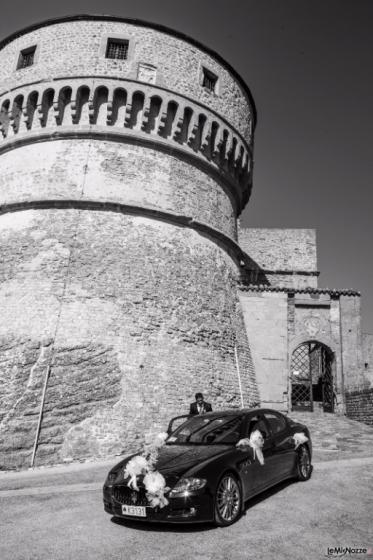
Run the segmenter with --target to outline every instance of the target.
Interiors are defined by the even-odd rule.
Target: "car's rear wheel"
[[[303,481],[308,480],[311,476],[312,472],[312,468],[310,454],[307,446],[301,445],[297,451],[297,476],[298,480]]]
[[[230,473],[226,473],[220,480],[217,489],[215,499],[215,523],[219,526],[227,526],[235,522],[239,518],[242,507],[242,492],[238,481],[234,475]]]

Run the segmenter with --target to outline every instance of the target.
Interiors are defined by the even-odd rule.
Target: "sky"
[[[103,14],[142,19],[162,24],[189,35],[216,51],[236,69],[248,85],[254,98],[258,114],[254,152],[254,184],[251,198],[241,217],[243,227],[316,228],[318,249],[319,288],[354,289],[362,292],[362,331],[373,333],[373,183],[373,0],[190,0],[182,2],[178,0],[65,0],[61,2],[38,0],[31,2],[12,0],[2,12],[0,22],[0,39],[23,27],[49,18],[80,13]]]

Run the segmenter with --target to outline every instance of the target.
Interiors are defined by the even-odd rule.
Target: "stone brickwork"
[[[346,391],[352,391],[364,387],[364,379],[362,355],[361,332],[361,303],[359,298],[348,296],[342,296],[340,300],[341,328],[342,346],[342,352],[343,368],[345,373],[344,386]]]
[[[373,335],[369,334],[362,334],[362,345],[350,346],[347,356],[351,365],[348,371],[348,376],[345,384],[346,388],[346,413],[348,417],[373,426],[373,370],[372,361],[373,352],[372,347],[373,339]],[[350,336],[354,337],[356,330],[356,316],[354,321],[350,321],[350,323],[345,325],[345,331],[349,332]],[[354,309],[353,302],[348,302],[348,307],[350,311]]]
[[[252,136],[255,112],[249,91],[234,70],[217,55],[181,35],[157,26],[118,18],[79,16],[37,25],[14,35],[0,43],[0,251],[3,263],[0,273],[1,326],[0,330],[0,467],[15,468],[81,459],[103,457],[137,448],[145,430],[164,430],[171,416],[186,413],[196,391],[203,391],[216,409],[255,405],[260,400],[237,287],[250,260],[237,243],[236,219],[250,195]],[[128,41],[128,60],[107,59],[105,55],[108,38]],[[16,69],[22,50],[35,46],[34,61],[29,67]],[[202,82],[204,68],[217,77],[216,89],[211,92]]]
[[[126,80],[141,82],[138,75],[139,65],[145,63],[155,68],[155,78],[154,85],[185,97],[201,104],[223,117],[245,137],[246,141],[251,141],[253,129],[253,107],[245,91],[247,87],[221,58],[189,38],[160,26],[139,21],[120,18],[100,16],[76,17],[72,16],[38,25],[24,32],[20,32],[0,43],[0,83],[3,91],[11,90],[27,84],[66,78],[70,82],[81,76],[92,76],[119,79],[118,86]],[[129,42],[129,54],[127,60],[109,59],[105,57],[107,38],[127,38]],[[211,93],[201,85],[201,70],[204,66],[219,77],[218,94]],[[36,59],[32,66],[15,71],[20,51],[37,45]]]
[[[240,291],[240,298],[244,316],[245,326],[250,342],[254,365],[257,375],[258,389],[262,406],[273,408],[284,411],[288,409],[287,395],[288,361],[287,349],[288,345],[288,298],[286,293],[276,292],[257,292],[249,289]]]
[[[320,344],[327,349],[331,360],[331,380],[333,395],[333,411],[342,414],[346,413],[348,393],[370,387],[368,376],[363,369],[361,359],[360,320],[360,294],[351,290],[295,289],[266,286],[241,285],[239,295],[243,309],[246,329],[249,337],[259,391],[262,404],[281,410],[291,410],[292,378],[291,364],[294,352],[302,345],[309,343]]]
[[[299,289],[308,288],[317,288],[318,271],[317,267],[316,234],[314,229],[241,228],[239,232],[239,242],[242,248],[252,258],[252,276],[251,283]]]
[[[235,288],[235,267],[220,249],[197,234],[147,219],[104,212],[72,210],[21,211],[0,221],[4,243],[1,248],[5,263],[1,285],[3,306],[1,329],[1,347],[4,352],[1,380],[7,391],[2,393],[1,409],[3,416],[1,449],[19,465],[29,460],[40,406],[40,395],[48,364],[50,370],[37,456],[38,464],[73,457],[106,456],[125,444],[130,450],[142,432],[154,423],[163,430],[170,415],[184,413],[196,390],[203,390],[217,407],[241,405],[234,348],[238,335],[239,308]],[[255,378],[249,354],[242,349],[240,364],[245,404],[256,401]]]
[[[65,201],[87,203],[124,205],[138,212],[162,212],[165,219],[171,220],[184,217],[201,222],[234,240],[236,236],[235,214],[232,198],[216,181],[196,167],[173,156],[150,148],[95,139],[68,140],[64,139],[41,144],[29,144],[1,155],[0,201],[11,207],[21,204],[31,204],[41,201]],[[153,187],[156,182],[159,192]]]
[[[363,366],[364,386],[373,387],[373,334],[365,333],[362,336],[362,352]]]
[[[85,21],[61,21],[30,31],[0,45],[0,140],[0,151],[9,150],[13,144],[46,140],[53,136],[68,138],[77,136],[115,137],[116,141],[141,142],[152,146],[156,141],[160,149],[171,149],[196,160],[197,164],[208,168],[223,181],[236,185],[239,213],[250,196],[251,176],[252,131],[254,112],[247,88],[217,60],[174,36],[123,21],[96,21],[87,17]],[[129,43],[129,52],[127,60],[110,59],[105,57],[107,40],[119,36],[126,37]],[[36,47],[34,62],[30,67],[17,69],[17,62],[25,44]],[[139,65],[145,63],[159,70],[159,76],[150,83],[143,82],[137,75]],[[202,86],[201,76],[205,68],[214,70],[217,81],[216,92]]]
[[[346,397],[346,413],[349,418],[362,422],[369,425],[373,425],[373,388],[357,391],[347,392]]]
[[[334,405],[337,412],[345,413],[345,395],[347,388],[353,386],[355,378],[359,377],[361,373],[360,308],[360,298],[358,294],[346,292],[335,293],[326,291],[326,293],[295,294],[294,299],[295,311],[293,324],[289,320],[290,338],[289,336],[291,354],[299,344],[311,340],[317,341],[323,344],[333,352],[333,362],[332,371],[333,377]]]
[[[365,390],[373,384],[371,372],[371,340],[367,334],[362,347],[360,294],[352,290],[340,290],[318,289],[317,284],[318,279],[315,229],[253,229],[249,228],[238,230],[239,243],[249,257],[245,264],[246,276],[240,291],[247,331],[251,342],[251,350],[256,370],[259,390],[262,402],[279,409],[291,410],[293,389],[302,391],[310,410],[325,406],[337,413],[345,414],[351,402],[351,392]],[[299,372],[292,373],[292,361],[301,347],[310,349],[322,346],[328,357],[328,390],[312,387],[315,397],[315,405],[311,402],[313,397],[308,390],[296,377]],[[320,369],[312,365],[312,385],[316,385],[314,377]],[[364,395],[360,397],[363,411],[367,401]],[[323,401],[321,397],[321,391],[327,391],[328,399]],[[354,406],[358,407],[359,397],[355,397]]]

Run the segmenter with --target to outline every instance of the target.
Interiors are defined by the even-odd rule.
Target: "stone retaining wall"
[[[368,389],[363,389],[350,392],[346,393],[346,413],[349,418],[362,422],[369,425],[373,425],[373,388]]]

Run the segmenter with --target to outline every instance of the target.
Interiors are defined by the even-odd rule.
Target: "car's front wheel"
[[[227,526],[235,522],[240,515],[242,507],[242,492],[238,481],[233,474],[227,473],[221,479],[218,485],[215,498],[215,524],[219,526]]]
[[[310,454],[307,446],[301,445],[297,451],[297,476],[298,480],[303,481],[308,480],[311,476],[312,472],[312,468]]]

